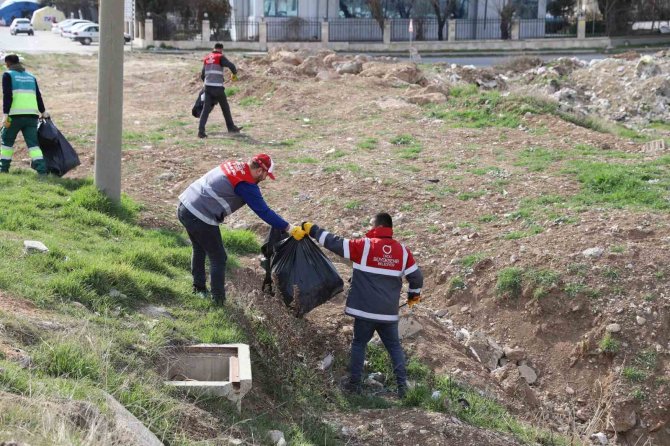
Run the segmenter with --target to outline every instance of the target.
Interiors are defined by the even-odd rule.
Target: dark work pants
[[[205,94],[204,107],[201,114],[199,124],[199,133],[204,134],[206,125],[210,113],[214,107],[218,104],[221,106],[228,131],[235,128],[235,126],[225,92],[225,87],[219,87],[205,86]]]
[[[206,279],[205,260],[208,256],[210,263],[210,282],[212,297],[218,301],[225,300],[225,273],[227,257],[224,247],[219,227],[205,223],[192,214],[187,208],[180,204],[178,210],[178,219],[186,229],[192,244],[191,270],[193,278],[193,285],[197,288],[202,289],[206,288]]]
[[[406,376],[405,357],[400,342],[398,330],[398,322],[390,323],[385,323],[369,321],[363,319],[355,318],[354,326],[353,339],[351,349],[350,382],[360,384],[364,365],[367,344],[372,338],[375,331],[378,333],[385,347],[391,358],[397,383],[399,387],[406,387]]]

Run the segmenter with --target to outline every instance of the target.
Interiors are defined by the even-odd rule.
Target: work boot
[[[11,164],[11,160],[3,159],[1,160],[0,161],[0,173],[8,173]]]
[[[215,305],[220,306],[224,305],[226,299],[225,295],[221,296],[222,295],[213,295],[213,298]]]
[[[207,299],[210,297],[209,292],[206,287],[202,287],[195,285],[193,285],[192,291],[194,295],[195,295],[203,299]]]
[[[346,393],[354,395],[361,395],[362,393],[362,385],[360,381],[356,381],[346,380],[342,385],[342,390]]]
[[[405,385],[399,385],[397,389],[397,394],[399,399],[404,399],[405,396],[407,391],[407,386]]]
[[[45,175],[48,173],[47,170],[46,162],[43,158],[39,160],[33,160],[31,163],[31,168],[35,170],[39,175]]]
[[[232,127],[228,129],[228,133],[240,133],[242,129],[242,127],[232,126],[234,127]]]
[[[204,131],[202,132],[198,132],[198,138],[203,139],[207,138],[208,136]]]

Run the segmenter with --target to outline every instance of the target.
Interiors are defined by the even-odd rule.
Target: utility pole
[[[124,38],[123,34],[124,20],[124,2],[117,0],[100,0],[100,37],[98,71],[98,93],[97,126],[94,181],[97,188],[114,201],[120,201],[121,191],[121,153],[122,131],[123,83],[123,64]]]

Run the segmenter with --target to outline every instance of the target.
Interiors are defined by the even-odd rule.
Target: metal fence
[[[248,21],[240,20],[238,21],[228,22],[222,27],[216,30],[213,30],[210,40],[222,41],[259,42],[259,23],[255,21]]]
[[[154,40],[159,41],[177,41],[200,40],[202,36],[202,22],[198,20],[187,20],[176,17],[170,17],[158,15],[153,17],[153,24]]]
[[[577,28],[576,24],[565,20],[541,19],[523,19],[519,21],[519,35],[520,39],[530,39],[576,37],[577,35]]]
[[[321,21],[317,19],[306,19],[294,17],[295,18],[270,20],[267,21],[267,42],[296,42],[321,41]]]
[[[413,19],[413,32],[412,39],[416,41],[436,41],[440,40],[439,29],[439,23],[437,19],[431,18],[417,18]],[[409,28],[409,23],[410,19],[393,19],[391,22],[391,41],[408,41],[410,37]],[[442,40],[448,40],[448,21],[445,21],[442,31]]]
[[[511,39],[511,22],[498,19],[489,19],[485,20],[471,19],[460,19],[456,21],[456,40],[486,40]]]
[[[600,37],[607,36],[607,31],[605,22],[601,20],[591,20],[586,22],[585,33],[587,38],[590,37]]]
[[[383,31],[378,21],[374,19],[346,18],[344,19],[331,19],[329,22],[329,41],[334,42],[383,42]]]

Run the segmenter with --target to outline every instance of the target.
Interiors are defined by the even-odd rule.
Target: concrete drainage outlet
[[[241,411],[241,400],[252,387],[252,378],[249,346],[245,344],[199,344],[172,349],[168,351],[165,360],[164,373],[165,383],[189,391],[206,393],[210,395],[224,397],[236,404],[237,410]]]

